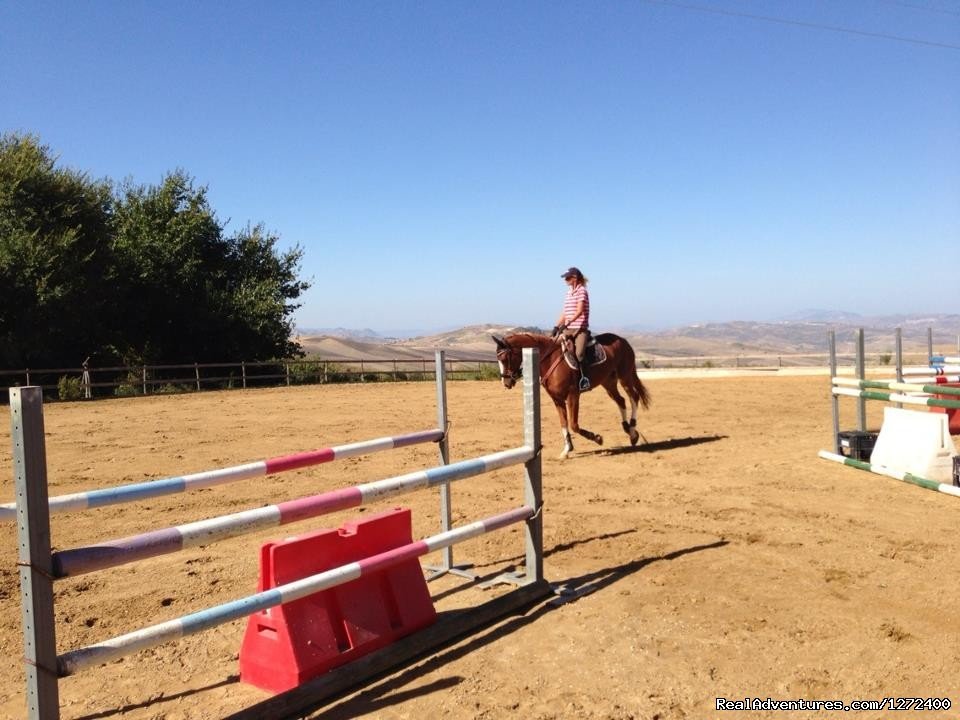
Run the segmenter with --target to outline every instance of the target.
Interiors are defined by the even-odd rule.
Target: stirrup
[[[591,385],[588,377],[585,374],[581,376],[579,383],[579,388],[582,392],[590,389]]]

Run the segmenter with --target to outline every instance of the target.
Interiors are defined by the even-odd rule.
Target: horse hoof
[[[601,446],[603,445],[603,439],[601,435],[597,434],[596,436],[595,443]]]
[[[639,433],[635,432],[631,433],[630,438],[631,446],[636,446],[639,440]]]

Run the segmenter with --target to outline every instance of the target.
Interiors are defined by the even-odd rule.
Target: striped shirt
[[[589,297],[585,285],[579,285],[569,289],[564,300],[563,311],[564,323],[569,330],[578,330],[589,326]],[[583,313],[574,320],[571,321],[577,310],[578,303],[582,300],[583,304]]]

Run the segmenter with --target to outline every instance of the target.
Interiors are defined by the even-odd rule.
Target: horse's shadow
[[[727,439],[727,435],[710,435],[697,437],[675,438],[656,442],[640,444],[633,446],[623,446],[597,449],[577,452],[569,457],[569,459],[588,456],[611,456],[636,453],[652,453],[694,446]]]

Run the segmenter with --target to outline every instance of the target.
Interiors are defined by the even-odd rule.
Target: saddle
[[[600,364],[606,361],[606,353],[602,345],[598,343],[595,337],[591,334],[585,347],[583,362],[588,367]],[[576,358],[574,344],[572,338],[566,337],[563,342],[563,356],[568,366],[576,371],[579,367]]]

